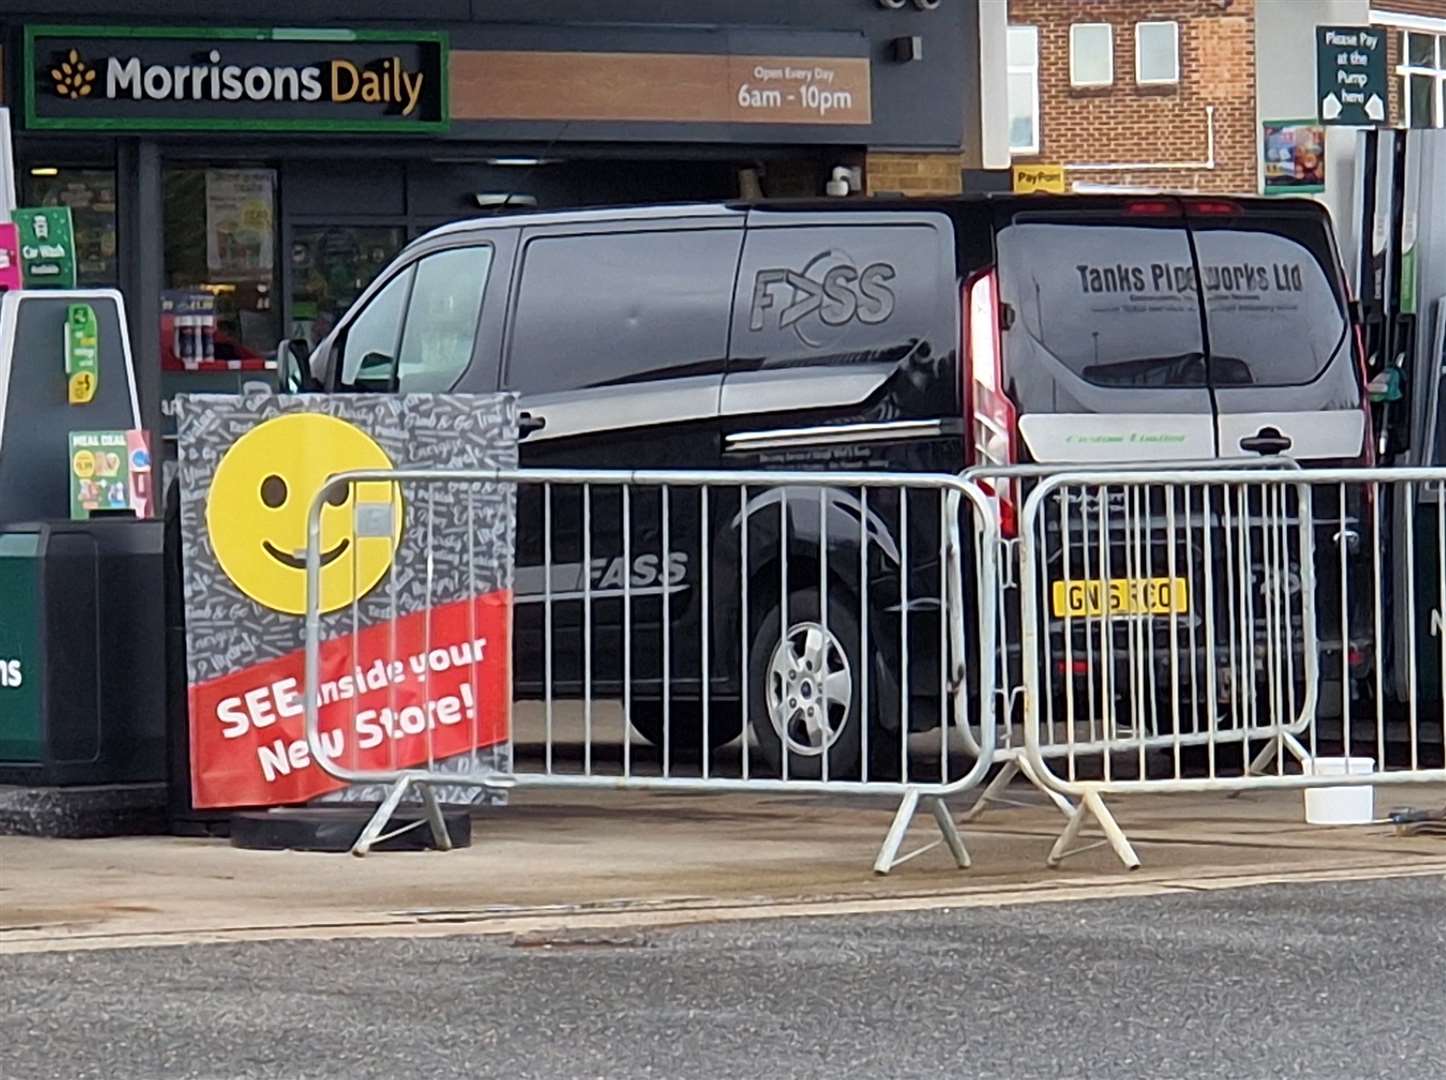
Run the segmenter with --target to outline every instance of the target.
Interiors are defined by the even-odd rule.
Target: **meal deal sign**
[[[337,792],[341,798],[374,798],[371,789],[345,788],[316,765],[303,729],[305,557],[308,506],[329,477],[346,470],[516,468],[515,399],[509,395],[418,395],[371,397],[181,395],[178,400],[183,568],[185,592],[193,802],[198,808],[295,804]],[[319,691],[321,741],[329,757],[358,770],[395,769],[435,761],[440,770],[506,769],[515,506],[512,486],[488,484],[434,491],[412,484],[364,483],[322,509],[320,605],[323,638]],[[462,787],[442,798],[460,802],[478,798],[478,789]]]
[[[24,88],[27,127],[43,129],[186,129],[421,132],[445,129],[447,122],[447,40],[439,32],[344,31],[32,26],[25,33]]]

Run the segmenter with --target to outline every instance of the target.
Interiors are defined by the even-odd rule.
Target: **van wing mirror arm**
[[[283,389],[291,389],[290,381],[291,372],[294,368],[297,377],[294,392],[302,393],[318,391],[322,388],[314,376],[310,364],[310,357],[306,340],[298,338],[283,338],[278,346],[277,356],[280,380]]]

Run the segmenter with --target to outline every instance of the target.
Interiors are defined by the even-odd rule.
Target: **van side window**
[[[505,387],[523,393],[545,393],[681,374],[720,374],[727,350],[729,310],[742,231],[717,229],[689,231],[618,233],[536,238],[527,243],[503,382]]]
[[[402,392],[449,391],[470,364],[478,327],[483,295],[494,252],[489,245],[442,251],[424,258],[418,266],[401,341],[399,376]]]
[[[451,388],[470,364],[479,321],[482,299],[492,261],[491,245],[445,250],[427,256],[403,270],[374,296],[344,334],[341,385],[360,390],[388,390],[395,374],[401,392],[443,391]]]
[[[389,374],[398,349],[407,298],[410,291],[414,268],[408,267],[389,282],[373,297],[345,333],[339,383],[346,386],[378,380],[389,381]]]

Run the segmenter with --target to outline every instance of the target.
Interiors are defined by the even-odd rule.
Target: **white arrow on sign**
[[[1365,110],[1368,117],[1374,121],[1383,121],[1385,117],[1385,112],[1384,103],[1378,94],[1372,94],[1365,104]]]
[[[1335,119],[1340,115],[1342,110],[1342,106],[1339,100],[1334,93],[1328,93],[1322,102],[1321,111],[1322,119],[1331,120]]]

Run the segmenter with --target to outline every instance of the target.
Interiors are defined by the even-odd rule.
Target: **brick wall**
[[[961,158],[959,154],[871,152],[867,154],[865,169],[865,181],[868,194],[892,193],[913,196],[958,194],[961,190]]]
[[[1446,0],[1378,0],[1371,5],[1373,9],[1393,13],[1446,19]]]
[[[1255,192],[1258,183],[1255,90],[1254,0],[1052,0],[1009,0],[1009,23],[1038,27],[1040,57],[1040,154],[1013,158],[1018,163],[1042,162],[1064,164],[1159,162],[1201,163],[1207,158],[1207,106],[1214,106],[1215,169],[1071,171],[1071,181],[1209,191]],[[1171,86],[1138,86],[1135,81],[1135,22],[1172,20],[1179,24],[1180,82]],[[1069,52],[1070,24],[1106,22],[1113,26],[1114,83],[1101,88],[1075,88],[1070,85]]]

